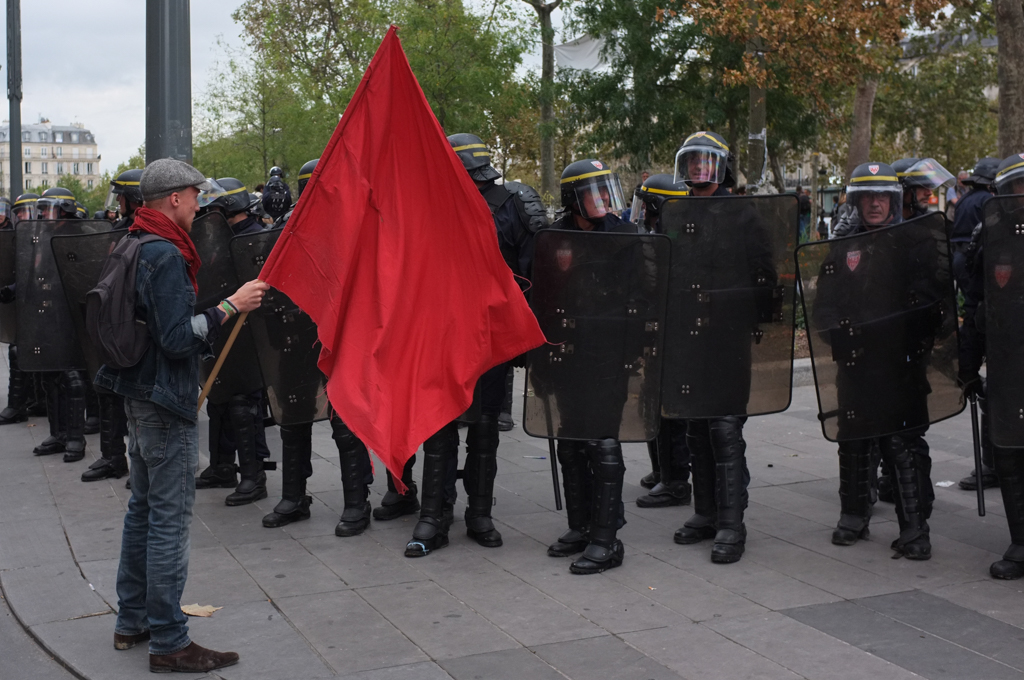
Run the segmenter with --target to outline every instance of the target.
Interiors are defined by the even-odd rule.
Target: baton
[[[561,497],[560,483],[558,473],[556,457],[555,438],[548,438],[549,455],[556,509],[558,512],[563,509]],[[549,396],[545,395],[544,400],[545,414],[548,431],[553,434],[553,422],[550,405]],[[526,409],[524,402],[524,420],[525,418]]]
[[[977,401],[976,396],[972,395],[969,399],[970,405],[975,465],[975,470],[977,486],[977,493],[978,515],[982,517],[986,516],[983,480],[983,471],[981,447],[979,429]]]
[[[201,392],[198,402],[197,413],[201,412],[202,407],[222,367],[224,362],[234,343],[247,317],[249,312],[247,311],[238,315],[237,321],[229,336],[222,351],[218,357],[207,381]]]

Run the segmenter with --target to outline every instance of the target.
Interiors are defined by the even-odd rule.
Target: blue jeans
[[[115,630],[118,634],[131,635],[149,630],[151,635],[149,650],[151,654],[164,655],[179,651],[190,644],[185,616],[179,607],[187,576],[190,547],[190,528],[195,497],[195,473],[198,463],[198,441],[197,424],[149,401],[124,398],[129,434],[130,478],[132,493],[124,523],[121,552],[116,584],[119,610]]]

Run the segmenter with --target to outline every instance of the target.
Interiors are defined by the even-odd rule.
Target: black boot
[[[692,472],[694,515],[675,533],[673,539],[675,543],[684,545],[697,543],[714,538],[716,534],[717,508],[715,497],[716,490],[715,477],[716,472],[714,454],[711,445],[709,422],[705,420],[689,420],[686,426],[686,440],[690,455]]]
[[[655,444],[662,479],[651,489],[650,493],[637,498],[636,505],[641,508],[650,508],[669,507],[690,504],[692,489],[687,479],[689,471],[689,452],[686,448],[685,433],[685,425],[683,421],[675,421],[662,418],[659,436],[647,445]]]
[[[371,508],[368,498],[369,486],[372,481],[372,476],[368,452],[365,446],[338,417],[334,416],[331,420],[333,435],[338,449],[344,500],[344,509],[334,533],[339,537],[351,537],[363,533],[370,524]]]
[[[195,486],[197,490],[215,488],[234,488],[238,485],[237,468],[234,461],[235,452],[226,450],[224,427],[230,429],[230,418],[227,404],[218,404],[208,403],[207,410],[209,417],[209,449],[210,465],[195,478]]]
[[[660,464],[657,440],[647,442],[647,447],[652,469],[650,473],[641,478],[640,484],[643,488],[652,489],[661,481]]]
[[[62,428],[63,422],[61,416],[62,408],[66,412],[66,407],[62,407],[62,396],[59,384],[60,380],[60,374],[47,373],[43,382],[45,394],[46,414],[48,420],[50,436],[39,445],[34,448],[33,453],[37,455],[47,455],[62,453],[66,450],[65,445],[65,434]]]
[[[404,467],[401,480],[408,490],[403,494],[398,492],[391,473],[387,470],[387,480],[388,490],[382,499],[380,506],[373,510],[373,519],[380,521],[390,521],[406,515],[410,515],[419,512],[420,506],[417,495],[418,488],[413,479],[413,467],[417,457],[413,455]]]
[[[262,518],[262,525],[267,528],[276,528],[310,518],[311,497],[306,494],[306,480],[311,474],[311,449],[312,423],[291,426],[281,426],[280,431],[282,443],[282,499],[271,512]]]
[[[733,563],[739,561],[744,553],[746,533],[743,519],[748,500],[747,488],[749,480],[745,457],[745,442],[742,436],[743,419],[732,416],[710,420],[709,428],[716,465],[716,483],[717,529],[711,555],[712,563]]]
[[[9,345],[9,389],[7,406],[0,413],[0,425],[19,423],[27,420],[26,406],[27,402],[27,390],[29,386],[30,376],[18,369],[17,349],[16,345]]]
[[[840,480],[839,492],[841,504],[841,517],[832,537],[832,544],[846,546],[855,544],[858,539],[868,538],[869,532],[869,522],[871,514],[870,495],[870,483],[871,467],[875,464],[870,454],[871,440],[841,441],[838,448]],[[881,499],[882,486],[880,478],[879,483],[879,498]],[[891,480],[890,475],[883,478]]]
[[[68,371],[62,375],[67,404],[66,451],[63,460],[68,463],[80,461],[85,457],[85,425],[87,394],[87,384],[80,371]]]
[[[483,547],[499,547],[503,544],[501,535],[494,526],[491,515],[494,502],[493,490],[497,467],[496,457],[499,440],[497,422],[495,418],[483,413],[477,423],[469,425],[467,436],[467,457],[464,470],[463,482],[467,495],[467,507],[465,513],[467,535]]]
[[[228,411],[239,462],[240,481],[234,492],[225,498],[225,504],[229,506],[238,506],[252,503],[267,497],[266,475],[263,469],[263,461],[258,455],[256,447],[256,428],[252,404],[246,395],[236,395],[229,400]]]
[[[100,433],[101,429],[102,414],[100,412],[100,408],[98,394],[92,385],[86,380],[86,404],[84,430],[84,434],[88,435]]]
[[[100,442],[101,458],[94,462],[81,477],[83,482],[97,481],[109,478],[119,478],[128,473],[125,438],[127,431],[127,424],[122,397],[114,394],[98,394],[98,406],[100,422]]]
[[[580,557],[571,564],[570,571],[574,574],[596,574],[619,566],[623,563],[624,551],[622,542],[617,539],[617,531],[625,524],[622,491],[625,468],[620,443],[614,439],[604,439],[587,443],[587,450],[593,475],[593,483],[591,495],[591,520],[588,544]]]
[[[1003,555],[1003,559],[992,564],[989,572],[996,579],[1013,580],[1024,577],[1024,459],[1017,450],[993,447],[994,462],[999,481],[1006,516],[1011,538],[1011,544]]]
[[[553,557],[566,557],[583,551],[589,543],[590,520],[593,479],[585,443],[565,440],[557,440],[557,457],[561,467],[565,506],[569,529],[548,547],[547,554]]]
[[[457,459],[459,440],[457,422],[448,424],[422,444],[424,453],[420,518],[413,531],[412,539],[406,544],[405,557],[421,557],[448,545],[448,533],[453,520],[453,506],[445,497],[445,480],[453,458]]]
[[[900,555],[913,560],[926,560],[931,558],[930,532],[926,519],[930,513],[930,506],[927,493],[931,491],[930,481],[921,469],[922,463],[915,454],[910,440],[914,437],[907,435],[899,435],[880,438],[880,446],[883,458],[894,480],[896,508],[900,529],[900,536],[890,546]]]

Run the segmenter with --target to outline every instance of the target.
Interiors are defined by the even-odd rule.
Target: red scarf
[[[191,239],[185,231],[164,214],[156,210],[144,207],[136,209],[134,215],[135,219],[129,231],[134,232],[142,231],[159,236],[169,241],[177,247],[185,259],[190,280],[198,294],[198,285],[196,276],[201,263],[199,255]]]

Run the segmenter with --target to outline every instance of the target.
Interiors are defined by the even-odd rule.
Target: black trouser
[[[687,442],[691,457],[694,509],[697,514],[716,521],[717,528],[738,530],[742,528],[744,512],[748,503],[747,489],[750,479],[745,457],[745,443],[742,432],[746,417],[730,416],[719,418],[687,421]]]
[[[658,437],[648,444],[652,447],[658,463],[657,468],[661,476],[661,483],[668,484],[672,482],[686,481],[690,478],[691,456],[687,443],[687,422],[683,420],[676,420],[661,418],[660,428]]]
[[[96,389],[100,423],[100,446],[102,458],[113,461],[118,460],[127,462],[125,458],[126,453],[127,419],[123,397],[108,391]]]

